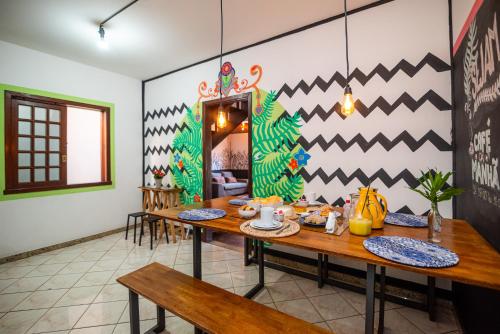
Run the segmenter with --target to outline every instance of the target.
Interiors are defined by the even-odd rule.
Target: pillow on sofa
[[[228,183],[232,183],[237,182],[237,181],[236,177],[231,176],[229,177],[225,177],[225,181]]]
[[[230,177],[234,177],[232,172],[230,171],[223,171],[222,174],[222,176],[226,177],[224,178]]]
[[[222,174],[218,172],[212,172],[212,176],[213,178],[222,176]]]
[[[226,183],[224,177],[222,176],[217,176],[219,177],[214,177],[212,178],[213,182],[217,183],[222,184]]]

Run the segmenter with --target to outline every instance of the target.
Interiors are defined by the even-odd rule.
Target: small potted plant
[[[443,175],[440,171],[436,172],[429,170],[427,173],[421,172],[422,176],[418,179],[419,185],[415,188],[409,188],[418,193],[431,202],[431,209],[428,215],[428,238],[430,242],[438,243],[441,241],[440,237],[442,217],[439,212],[438,207],[439,202],[450,200],[453,197],[461,194],[464,190],[460,188],[449,187],[446,182],[453,173],[449,172]]]
[[[166,174],[162,171],[157,169],[153,171],[153,175],[155,182],[156,189],[157,188],[161,188],[162,186],[162,180],[165,175]]]

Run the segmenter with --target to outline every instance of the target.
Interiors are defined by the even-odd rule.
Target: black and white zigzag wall
[[[345,196],[371,181],[388,200],[390,210],[420,213],[428,211],[428,204],[407,188],[415,186],[420,171],[429,168],[447,171],[452,170],[450,64],[448,30],[448,7],[446,0],[396,0],[349,16],[349,41],[352,72],[349,79],[356,101],[356,113],[346,119],[341,113],[339,102],[346,82],[345,71],[343,23],[338,20],[233,54],[223,59],[232,62],[238,77],[250,78],[249,69],[254,64],[260,64],[264,70],[260,86],[265,91],[276,90],[279,103],[291,114],[298,111],[302,119],[301,135],[298,142],[312,157],[301,173],[305,181],[304,190],[315,192],[330,203],[342,204]],[[203,80],[213,86],[218,72],[218,61],[202,64],[147,83],[145,93],[145,183],[152,183],[151,169],[158,168],[167,171],[167,183],[170,183],[170,158],[175,130],[182,129],[181,121],[187,109],[196,103],[198,84]],[[451,202],[441,206],[443,215],[451,216]]]

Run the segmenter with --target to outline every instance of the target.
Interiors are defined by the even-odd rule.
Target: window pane
[[[49,171],[49,180],[52,181],[58,181],[59,179],[59,168],[50,168]]]
[[[27,151],[31,150],[31,138],[27,137],[18,137],[18,150],[21,151]]]
[[[46,123],[35,123],[35,135],[44,136],[46,135]]]
[[[29,153],[18,153],[18,166],[21,167],[29,167],[30,165],[31,154]]]
[[[49,112],[49,120],[52,122],[60,122],[60,111],[55,109],[50,109]]]
[[[44,153],[37,153],[35,154],[35,158],[34,165],[37,166],[44,166],[46,165],[46,161],[45,160],[46,154]]]
[[[35,107],[35,120],[37,120],[46,121],[47,117],[47,110],[44,108]]]
[[[58,151],[60,150],[59,139],[49,139],[49,150],[52,151]]]
[[[37,182],[44,182],[46,179],[46,169],[44,168],[37,168],[39,169],[35,169],[34,174],[34,181]]]
[[[31,119],[31,108],[30,106],[20,105],[18,107],[18,118],[29,119]]]
[[[57,153],[51,153],[49,156],[49,165],[52,166],[59,166],[59,154]]]
[[[29,122],[19,121],[18,124],[18,134],[31,135],[31,123]]]
[[[59,128],[60,126],[56,124],[50,124],[49,127],[49,135],[52,136],[58,137],[60,134]]]
[[[45,151],[46,149],[46,139],[44,138],[35,138],[35,151]]]
[[[26,183],[30,182],[30,170],[28,169],[18,169],[18,182],[21,183]]]

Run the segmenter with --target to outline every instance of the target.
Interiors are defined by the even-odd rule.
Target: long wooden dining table
[[[205,228],[217,231],[241,235],[258,240],[258,247],[259,283],[248,293],[247,298],[253,296],[264,286],[263,253],[263,242],[266,241],[278,244],[307,250],[317,253],[336,256],[367,263],[366,280],[366,302],[365,333],[370,334],[374,333],[375,297],[375,289],[376,267],[380,266],[385,273],[385,267],[390,267],[413,272],[435,278],[443,278],[462,283],[496,290],[500,290],[500,255],[467,221],[452,219],[443,219],[440,245],[456,253],[460,259],[458,264],[452,267],[438,269],[417,267],[400,264],[377,256],[364,249],[363,242],[366,238],[350,234],[348,230],[339,236],[302,229],[295,235],[277,238],[259,238],[243,234],[240,229],[240,225],[248,220],[239,217],[238,206],[228,204],[229,200],[236,197],[224,197],[183,206],[154,211],[154,215],[193,226],[193,277],[202,279],[201,264],[201,229]],[[371,236],[396,236],[409,237],[422,240],[427,240],[427,229],[402,227],[386,224],[384,228],[379,230],[373,230]],[[214,208],[226,210],[226,216],[217,219],[201,221],[190,221],[181,219],[177,216],[182,211],[196,208]],[[380,311],[383,315],[383,306]]]

